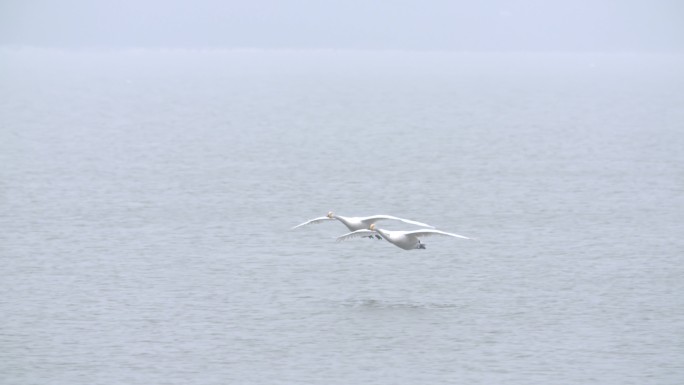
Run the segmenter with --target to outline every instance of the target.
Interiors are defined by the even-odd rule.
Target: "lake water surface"
[[[381,52],[141,51],[93,52],[5,49],[0,54],[0,384],[6,384],[546,384],[683,384],[684,377],[684,56],[615,54],[467,54]],[[289,231],[290,227],[331,210],[341,215],[390,214],[433,224],[440,229],[478,238],[474,241],[434,237],[425,239],[427,250],[404,251],[386,242],[362,239],[336,244],[335,237],[347,231],[340,223],[327,223]],[[382,222],[387,229],[410,229],[400,223]]]

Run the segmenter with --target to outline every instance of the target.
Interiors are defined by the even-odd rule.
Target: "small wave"
[[[459,305],[443,303],[423,302],[401,301],[392,301],[372,299],[348,299],[350,300],[341,301],[341,306],[350,308],[373,309],[417,309],[415,310],[424,309],[445,309],[458,307]]]

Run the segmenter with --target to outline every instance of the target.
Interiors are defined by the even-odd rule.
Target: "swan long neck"
[[[349,222],[346,217],[335,215],[334,214],[330,216],[330,218],[338,220],[348,227],[349,227]]]

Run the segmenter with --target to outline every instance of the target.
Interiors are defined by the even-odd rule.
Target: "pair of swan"
[[[311,224],[315,224],[327,221],[337,220],[344,224],[351,232],[343,235],[337,238],[338,242],[356,238],[371,238],[374,236],[379,239],[384,239],[398,247],[406,250],[419,249],[426,249],[425,244],[421,243],[420,238],[430,236],[448,236],[466,239],[472,239],[467,237],[434,229],[434,227],[424,223],[387,215],[377,215],[365,217],[343,217],[330,212],[324,217],[315,218],[293,227],[292,229]],[[375,223],[382,220],[395,220],[428,228],[410,231],[393,231],[377,228]]]

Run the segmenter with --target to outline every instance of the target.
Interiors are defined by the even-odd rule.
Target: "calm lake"
[[[311,51],[140,51],[94,52],[3,48],[0,57],[0,384],[383,384],[684,384],[684,54],[507,54]],[[338,221],[289,230],[292,226],[331,211],[348,216],[387,214],[421,221],[477,240],[429,237],[426,250],[404,251],[383,240],[334,241],[348,230]],[[406,231],[414,226],[387,221],[383,228]]]

